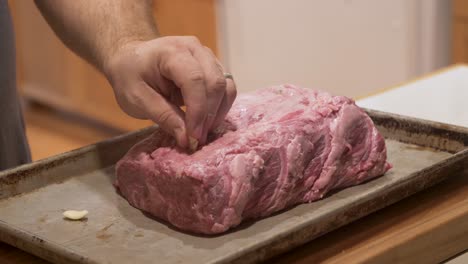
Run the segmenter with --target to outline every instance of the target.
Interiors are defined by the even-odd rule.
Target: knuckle
[[[126,92],[125,97],[126,97],[128,102],[134,105],[141,105],[144,99],[138,89],[131,89]]]
[[[193,71],[187,76],[189,76],[189,80],[192,82],[196,83],[203,82],[204,80],[204,75],[202,71]]]
[[[187,42],[181,41],[180,42],[176,42],[175,44],[168,48],[168,54],[171,55],[176,55],[183,51],[187,50]]]
[[[223,77],[216,77],[211,85],[211,89],[213,93],[218,93],[224,91],[226,87],[227,83],[226,79]]]
[[[181,46],[180,48],[180,44],[177,44],[173,45],[168,45],[163,48],[162,49],[162,53],[166,56],[170,58],[170,57],[174,56],[174,55],[179,53]]]
[[[164,110],[157,114],[156,119],[157,120],[159,124],[163,125],[168,124],[173,115],[172,111],[168,110]]]
[[[208,47],[207,46],[203,46],[204,49],[209,53],[214,56],[214,54],[212,50]]]
[[[186,47],[186,41],[184,41],[183,37],[161,37],[166,39],[159,45],[160,52],[165,56],[171,56],[178,53]]]
[[[187,42],[194,44],[200,45],[200,40],[195,36],[187,36],[186,39]]]
[[[181,61],[180,57],[176,54],[169,56],[165,60],[160,62],[160,69],[165,73],[171,73],[176,72],[181,65]]]

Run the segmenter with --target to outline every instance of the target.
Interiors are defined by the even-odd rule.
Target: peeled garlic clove
[[[197,150],[199,142],[195,138],[191,137],[189,137],[189,146],[191,151],[193,152]]]
[[[71,220],[80,220],[84,218],[88,213],[88,211],[86,210],[79,211],[73,210],[68,210],[63,213],[63,215],[64,217]]]

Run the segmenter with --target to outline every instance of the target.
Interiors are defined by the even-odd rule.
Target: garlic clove
[[[88,211],[86,210],[76,211],[78,210],[68,210],[64,212],[63,211],[63,215],[66,219],[73,220],[80,220],[84,218],[88,213]]]

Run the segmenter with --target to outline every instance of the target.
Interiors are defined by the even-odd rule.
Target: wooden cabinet
[[[121,111],[116,102],[111,88],[104,77],[96,70],[65,47],[54,34],[40,14],[32,1],[9,1],[15,25],[17,53],[18,75],[18,85],[22,95],[27,98],[64,110],[74,112],[123,130],[132,130],[150,125],[150,121],[137,120],[128,116]],[[207,46],[217,52],[216,38],[215,5],[214,0],[155,0],[154,12],[158,22],[158,28],[162,35],[196,35]]]
[[[452,57],[454,63],[468,63],[468,1],[464,0],[453,0],[452,4],[453,12],[453,24],[452,28],[453,32],[453,41],[452,46],[453,50]]]

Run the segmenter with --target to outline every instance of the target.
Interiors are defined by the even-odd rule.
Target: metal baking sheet
[[[468,129],[368,110],[375,123],[386,138],[389,160],[395,167],[384,176],[361,185],[338,191],[319,201],[301,205],[261,220],[247,222],[227,234],[216,236],[197,236],[181,232],[164,223],[150,218],[131,206],[113,188],[115,162],[136,142],[152,132],[156,127],[149,128],[11,170],[0,173],[0,240],[55,263],[253,263],[262,261],[302,244],[436,183],[462,169],[467,157]],[[87,209],[90,213],[86,221],[68,221],[63,219],[62,212],[68,209]]]

